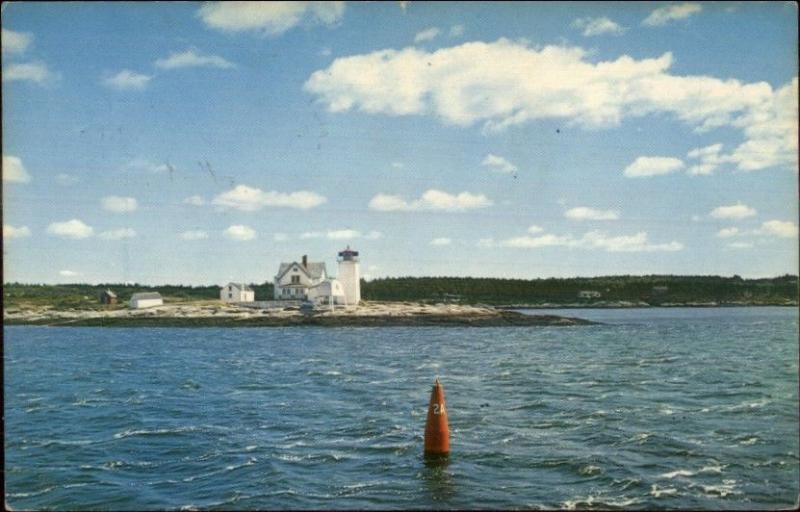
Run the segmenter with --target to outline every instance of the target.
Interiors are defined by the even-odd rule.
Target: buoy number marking
[[[433,414],[436,415],[442,415],[446,413],[445,408],[445,404],[434,403],[433,406]]]

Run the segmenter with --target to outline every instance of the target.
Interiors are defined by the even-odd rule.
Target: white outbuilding
[[[328,279],[308,288],[307,295],[307,299],[320,306],[331,305],[342,305],[346,304],[345,291],[340,281],[336,279]]]
[[[129,304],[131,309],[141,309],[159,306],[163,305],[163,300],[161,295],[156,292],[144,292],[142,293],[136,293],[132,295]]]
[[[254,290],[243,283],[236,283],[230,282],[228,285],[221,287],[220,294],[220,299],[225,302],[228,303],[253,302],[255,300],[254,295]]]

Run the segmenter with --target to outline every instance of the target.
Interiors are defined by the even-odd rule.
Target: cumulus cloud
[[[314,192],[304,190],[290,193],[284,193],[273,191],[264,191],[260,189],[243,185],[238,186],[217,196],[212,200],[212,204],[223,209],[230,208],[242,211],[257,211],[265,207],[284,207],[300,209],[310,209],[326,202],[326,198]]]
[[[142,90],[146,88],[149,82],[153,77],[148,75],[137,73],[127,69],[125,69],[112,76],[108,76],[102,80],[103,84],[111,88],[119,90]]]
[[[532,249],[557,246],[590,250],[602,250],[608,252],[658,252],[665,251],[669,252],[680,251],[685,247],[675,240],[668,243],[653,244],[649,241],[647,232],[639,232],[633,235],[609,236],[605,233],[600,231],[591,231],[586,233],[580,238],[576,238],[571,235],[564,235],[544,234],[537,236],[524,236],[512,238],[500,242],[501,246],[506,247]]]
[[[94,232],[93,228],[78,219],[72,219],[68,221],[50,223],[47,228],[47,232],[52,235],[64,238],[75,239],[84,239],[92,236]]]
[[[155,61],[155,66],[161,69],[170,70],[189,67],[209,67],[221,69],[228,69],[237,67],[234,64],[219,56],[213,55],[203,55],[192,49],[181,52],[177,52],[170,54],[170,56],[164,59],[159,59]]]
[[[393,116],[430,115],[446,124],[465,127],[482,122],[484,131],[491,132],[541,119],[553,119],[591,129],[614,127],[627,118],[666,114],[700,132],[725,127],[740,130],[746,140],[729,154],[740,170],[756,170],[778,165],[791,165],[797,161],[797,79],[775,91],[767,82],[746,83],[733,79],[724,80],[702,75],[679,75],[668,72],[673,60],[671,52],[652,58],[635,59],[625,54],[613,60],[593,61],[587,51],[579,47],[559,46],[531,47],[525,43],[500,39],[494,42],[471,42],[430,52],[416,47],[380,50],[369,53],[337,58],[327,68],[311,73],[303,88],[315,96],[332,112],[358,111]]]
[[[527,229],[528,233],[532,234],[536,234],[544,231],[545,230],[541,227],[537,225],[532,225]]]
[[[18,32],[3,28],[2,29],[1,39],[2,41],[2,54],[17,54],[25,52],[33,41],[33,37],[31,33]]]
[[[753,247],[753,244],[750,242],[734,242],[727,244],[727,247],[734,249],[749,249]]]
[[[422,194],[421,198],[411,201],[407,201],[401,197],[394,195],[378,194],[371,199],[368,208],[379,211],[440,211],[457,212],[480,208],[484,208],[493,205],[492,201],[482,194],[472,194],[468,192],[462,192],[456,195],[434,189],[430,189]]]
[[[711,174],[721,165],[727,160],[720,154],[724,144],[719,143],[703,147],[690,150],[686,155],[691,159],[699,161],[688,168],[688,173],[692,175],[707,175]]]
[[[513,164],[504,158],[493,154],[488,154],[482,162],[482,165],[494,172],[506,174],[514,173],[518,170],[517,166]]]
[[[202,196],[196,195],[186,197],[183,201],[184,204],[188,204],[194,206],[201,206],[205,205],[205,200]]]
[[[233,240],[240,241],[248,241],[252,240],[256,238],[256,231],[251,228],[247,226],[241,225],[232,225],[223,231],[223,235],[228,238]]]
[[[284,233],[275,233],[273,236],[273,240],[277,242],[282,242],[288,240],[288,235]]]
[[[8,155],[3,155],[2,160],[2,181],[12,183],[25,183],[29,182],[31,178],[19,157]]]
[[[115,213],[126,213],[135,211],[138,207],[138,203],[136,199],[131,197],[109,196],[103,198],[101,202],[103,209]]]
[[[738,235],[741,231],[736,227],[730,227],[728,228],[724,228],[718,231],[716,236],[722,238],[729,238]]]
[[[377,231],[371,231],[368,233],[364,234],[360,231],[351,229],[343,229],[339,230],[330,230],[326,232],[316,231],[300,233],[300,239],[325,238],[332,240],[341,240],[364,239],[373,240],[382,238],[383,234]]]
[[[414,38],[414,43],[419,43],[433,40],[435,38],[440,34],[440,30],[435,27],[431,27],[417,33]]]
[[[709,213],[711,217],[719,219],[741,219],[757,215],[756,210],[746,205],[739,203],[734,205],[722,206],[716,208]]]
[[[662,26],[672,21],[687,18],[692,15],[698,13],[702,10],[702,6],[697,3],[684,3],[680,4],[673,4],[658,8],[651,12],[649,16],[643,20],[642,24],[646,26]]]
[[[207,232],[200,230],[189,230],[181,233],[179,236],[182,240],[191,241],[206,239],[208,238]]]
[[[647,177],[659,175],[668,174],[683,168],[684,164],[681,159],[670,157],[646,157],[642,156],[637,158],[636,160],[625,168],[624,173],[625,177]]]
[[[582,35],[588,37],[603,35],[621,35],[627,30],[617,23],[606,17],[601,17],[593,18],[588,17],[576,19],[571,26],[583,30]]]
[[[22,238],[31,236],[31,232],[27,226],[23,226],[17,227],[7,224],[3,224],[3,239]]]
[[[137,237],[136,231],[130,228],[121,228],[114,230],[106,231],[99,234],[98,237],[105,240],[118,240]]]
[[[398,161],[395,161],[391,163],[391,166],[396,169],[402,169],[406,166],[403,163]]]
[[[463,35],[465,30],[465,29],[464,25],[458,24],[459,25],[454,25],[450,27],[449,34],[450,37],[459,37]]]
[[[757,233],[761,235],[772,236],[784,238],[793,238],[798,236],[798,226],[794,222],[775,220],[770,220],[763,223]]]
[[[63,277],[73,277],[81,275],[79,274],[81,273],[75,271],[69,270],[59,270],[59,275]]]
[[[124,165],[124,170],[129,171],[146,171],[152,173],[160,173],[169,171],[171,167],[169,164],[163,164],[155,163],[145,158],[135,158]]]
[[[435,246],[444,246],[451,245],[452,241],[450,238],[444,237],[440,237],[434,239],[430,241],[430,245]]]
[[[619,219],[619,213],[614,210],[600,210],[587,207],[575,207],[565,212],[564,216],[569,219],[576,220],[592,220],[596,221],[617,220]]]
[[[229,2],[211,2],[204,4],[196,13],[208,27],[219,31],[232,33],[241,32],[249,32],[266,36],[278,36],[304,21],[329,25],[335,24],[342,18],[345,8],[345,3],[340,1],[330,2],[283,1],[267,2],[244,1],[233,1]]]
[[[57,79],[58,75],[50,71],[45,63],[38,61],[37,62],[19,63],[13,63],[9,64],[3,68],[2,77],[2,81],[28,81],[40,84]]]

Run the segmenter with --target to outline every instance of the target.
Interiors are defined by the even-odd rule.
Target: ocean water
[[[567,310],[565,314],[603,321],[604,325],[549,328],[391,328],[141,329],[4,327],[5,501],[15,509],[124,510],[170,509],[571,508],[659,508],[758,509],[796,506],[800,487],[798,384],[798,311],[791,308],[725,308],[717,309]],[[432,382],[438,374],[445,388],[451,432],[451,456],[446,463],[426,464],[422,457],[424,422]]]

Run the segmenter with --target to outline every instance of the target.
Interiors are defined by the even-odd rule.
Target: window
[[[233,297],[232,293],[229,293],[228,296],[229,299],[232,299]]]
[[[291,284],[300,284],[300,276],[298,275],[295,275],[291,276]]]

